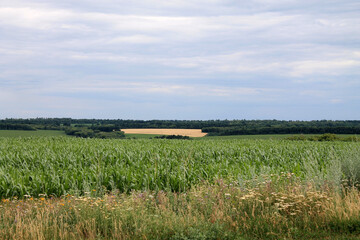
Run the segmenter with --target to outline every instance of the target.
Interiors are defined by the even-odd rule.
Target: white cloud
[[[29,55],[33,55],[34,53],[34,51],[23,49],[12,49],[0,48],[0,54],[5,55],[22,55],[20,56]]]
[[[357,43],[360,39],[359,1],[343,0],[303,2],[292,0],[257,0],[245,1],[225,0],[170,1],[152,0],[117,1],[113,0],[46,1],[38,0],[4,0],[0,9],[0,89],[7,89],[11,96],[24,100],[24,96],[44,101],[44,95],[53,94],[57,96],[82,94],[93,100],[97,94],[114,95],[114,101],[122,101],[127,98],[147,96],[149,102],[153,96],[188,98],[217,99],[231,105],[232,101],[262,101],[266,104],[274,99],[294,99],[307,99],[312,100],[321,98],[329,103],[344,99],[344,104],[350,102],[346,96],[359,88],[360,51]],[[341,85],[341,93],[328,97],[327,90],[333,90]],[[59,101],[54,98],[50,101]]]
[[[277,94],[284,91],[283,89],[267,88],[234,87],[218,86],[207,84],[176,84],[156,82],[153,81],[149,82],[112,81],[106,80],[102,81],[94,80],[79,80],[75,82],[69,81],[64,81],[47,83],[43,83],[36,88],[29,88],[25,87],[17,90],[25,95],[49,95],[53,94],[57,95],[66,94],[84,94],[88,95],[95,94],[127,94],[157,96],[161,95],[164,96],[203,97],[225,97],[235,99],[245,99],[250,97],[263,98],[269,97],[270,95]]]
[[[304,96],[308,96],[318,98],[322,98],[327,97],[329,93],[323,90],[303,90],[305,91],[301,91],[299,94]]]
[[[360,61],[348,59],[343,60],[326,60],[318,61],[314,60],[304,61],[295,62],[291,64],[292,69],[290,75],[296,77],[300,77],[306,75],[318,74],[327,75],[340,75],[352,68],[359,69],[360,67]]]
[[[116,37],[112,39],[111,39],[106,43],[113,44],[123,43],[138,44],[143,44],[160,42],[160,39],[156,37],[154,37],[143,35],[131,35],[129,36],[124,36]]]
[[[5,26],[8,25],[17,27],[38,29],[41,30],[47,30],[52,28],[56,26],[60,22],[64,21],[73,15],[70,11],[65,10],[61,9],[47,9],[25,8],[0,8],[0,24]]]
[[[255,31],[288,22],[295,17],[272,13],[262,13],[253,15],[235,16],[218,16],[188,17],[166,16],[136,15],[127,15],[107,13],[91,12],[78,12],[71,10],[63,9],[29,8],[0,8],[0,24],[4,26],[12,26],[22,28],[32,28],[36,30],[50,30],[53,32],[58,32],[63,30],[86,31],[108,32],[110,31],[119,33],[124,32],[132,32],[139,36],[143,33],[164,34],[175,33],[177,39],[195,39],[208,36],[213,33],[229,34],[235,31]]]
[[[331,99],[330,102],[335,104],[339,103],[343,103],[345,101],[342,99]]]

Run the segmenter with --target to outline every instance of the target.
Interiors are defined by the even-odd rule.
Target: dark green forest
[[[360,134],[360,120],[354,120],[337,121],[329,120],[299,121],[269,120],[134,120],[112,119],[82,119],[60,118],[43,118],[21,119],[10,118],[0,120],[0,130],[63,130],[67,134],[82,137],[104,137],[102,138],[113,137],[118,138],[123,136],[119,130],[129,128],[172,128],[195,129],[200,129],[210,135],[246,135],[269,134],[322,134],[326,133],[341,134]]]

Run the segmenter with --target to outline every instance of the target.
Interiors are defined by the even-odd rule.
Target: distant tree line
[[[49,128],[49,127],[54,128],[60,129],[65,126],[70,127],[68,126],[87,127],[91,126],[93,127],[97,126],[110,125],[115,126],[121,129],[122,128],[172,128],[195,129],[201,129],[204,127],[223,127],[230,126],[233,121],[227,120],[208,120],[204,121],[198,120],[130,120],[116,119],[118,120],[110,119],[82,119],[60,118],[43,118],[21,119],[8,118],[6,119],[0,120],[0,123],[11,123],[28,124],[34,126],[38,129]]]
[[[303,126],[299,127],[293,126],[283,126],[261,127],[263,126],[255,127],[228,127],[230,128],[222,127],[213,127],[203,128],[202,131],[208,133],[213,136],[220,135],[247,135],[270,134],[322,134],[326,133],[341,134],[360,134],[360,126],[355,127],[351,126],[339,126],[329,127],[313,126]]]
[[[124,132],[120,131],[120,127],[113,124],[105,124],[101,125],[100,123],[93,124],[87,121],[84,123],[77,120],[73,120],[77,123],[73,123],[72,119],[67,118],[59,119],[58,118],[50,119],[36,118],[38,119],[10,119],[0,120],[0,130],[30,130],[34,131],[39,130],[63,130],[68,135],[85,138],[124,138],[125,136]]]
[[[86,138],[104,138],[102,139],[109,138],[113,139],[118,138],[124,138],[125,136],[124,132],[120,131],[121,130],[102,131],[95,129],[95,130],[90,128],[84,127],[67,127],[64,129],[66,134],[72,136]]]
[[[22,124],[14,123],[16,124],[6,123],[0,123],[0,130],[28,130],[33,131],[37,130],[33,127],[27,124]]]
[[[200,129],[210,135],[244,135],[267,134],[322,134],[326,133],[343,134],[360,134],[360,120],[335,121],[331,120],[299,121],[267,120],[175,120],[135,120],[113,119],[82,119],[60,118],[45,118],[17,119],[9,118],[0,120],[0,129],[16,129],[23,130],[44,129],[63,130],[70,133],[78,132],[78,135],[92,135],[100,132],[105,133],[110,133],[121,129],[132,128],[172,128],[195,129]]]

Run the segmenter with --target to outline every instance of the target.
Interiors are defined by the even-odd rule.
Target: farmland
[[[45,137],[54,136],[65,136],[65,135],[64,131],[54,130],[39,130],[35,131],[17,130],[0,130],[0,137],[42,137],[47,136]]]
[[[241,182],[246,179],[252,179],[263,174],[279,174],[283,172],[291,172],[304,179],[309,179],[314,176],[330,179],[338,184],[343,174],[338,168],[341,160],[349,155],[356,156],[360,150],[358,143],[329,142],[325,143],[252,140],[219,140],[197,141],[175,141],[138,139],[134,140],[113,140],[58,138],[30,138],[20,139],[2,138],[0,142],[0,166],[1,171],[0,196],[5,198],[15,196],[46,194],[60,196],[66,194],[82,194],[93,189],[99,192],[104,190],[111,191],[118,190],[122,192],[128,192],[132,190],[158,190],[185,191],[193,185],[205,180],[223,179]]]
[[[121,130],[125,132],[125,134],[150,134],[155,135],[153,134],[162,135],[180,135],[192,137],[202,137],[206,135],[208,133],[204,133],[200,130],[202,129],[162,129],[156,128],[154,129],[123,129]]]
[[[325,237],[329,232],[340,239],[352,239],[359,232],[360,196],[356,188],[360,178],[360,144],[356,142],[322,142],[250,139],[227,139],[205,138],[200,141],[153,139],[92,139],[61,137],[32,137],[28,138],[0,138],[0,200],[0,226],[10,226],[0,228],[0,238],[5,239],[11,238],[16,234],[22,238],[39,238],[52,239],[53,234],[65,239],[99,238],[110,239],[140,239],[145,237],[149,239],[190,239],[201,236],[205,239],[234,239],[236,235],[241,239],[278,239],[287,236],[291,239],[314,238]],[[20,225],[15,228],[10,227],[15,220]],[[37,231],[30,230],[34,226],[39,226]],[[244,219],[242,213],[249,214]],[[50,227],[49,221],[55,222]]]

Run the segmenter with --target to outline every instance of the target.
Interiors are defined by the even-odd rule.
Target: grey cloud
[[[47,102],[66,112],[59,104],[73,101],[92,115],[93,111],[85,107],[87,100],[97,108],[103,93],[116,89],[120,92],[131,92],[131,94],[112,94],[114,103],[130,104],[145,95],[149,105],[156,108],[155,99],[176,96],[177,102],[187,104],[186,98],[192,97],[201,110],[208,100],[223,109],[228,106],[229,111],[237,111],[234,103],[275,103],[274,108],[289,108],[279,103],[283,100],[293,104],[301,104],[305,100],[336,104],[351,112],[356,103],[349,104],[355,90],[359,90],[360,49],[358,44],[360,40],[360,5],[358,1],[323,0],[315,1],[276,0],[228,1],[212,0],[185,1],[177,0],[168,1],[152,0],[135,1],[93,0],[65,1],[15,0],[3,2],[0,8],[0,89],[6,89],[6,97],[17,98],[12,107],[22,109],[21,102],[31,97],[39,107],[33,114],[47,111],[43,103],[46,92],[54,94]],[[76,93],[81,94],[84,98],[75,98]],[[320,97],[315,93],[327,93]],[[168,108],[175,102],[170,100]],[[200,94],[196,89],[202,89]]]

